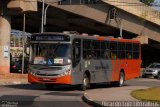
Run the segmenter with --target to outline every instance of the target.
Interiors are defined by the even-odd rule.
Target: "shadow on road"
[[[80,90],[79,86],[70,86],[66,85],[68,86],[64,85],[56,86],[51,90],[47,90],[45,87],[45,85],[41,84],[18,84],[20,85],[16,84],[18,85],[7,85],[3,87],[5,87],[18,89],[33,90],[39,90],[54,91],[80,91]],[[159,81],[154,79],[149,79],[137,78],[139,79],[135,79],[126,81],[126,82],[124,86],[160,86]],[[111,88],[115,87],[108,83],[100,83],[98,84],[94,84],[90,86],[92,87],[88,90],[96,89],[105,88],[109,88],[113,87]]]
[[[54,86],[54,88],[50,90],[47,90],[45,86],[46,85],[40,84],[19,84],[15,85],[6,85],[3,87],[12,88],[18,89],[33,90],[39,90],[54,91],[81,91],[80,88],[80,86],[72,86],[66,85]],[[107,88],[116,87],[111,85],[112,84],[104,83],[100,83],[98,84],[91,85],[91,88],[88,90],[97,89],[103,88]],[[125,86],[128,86],[126,83]]]
[[[7,85],[3,87],[12,88],[18,89],[33,90],[42,90],[46,91],[44,90],[49,91],[78,91],[76,90],[80,91],[78,87],[76,86],[70,86],[66,85],[68,86],[65,85],[55,86],[53,89],[49,90],[46,89],[45,85],[41,84],[19,84],[15,85]]]
[[[14,85],[6,85],[3,87],[11,88],[20,89],[33,90],[44,90],[45,88],[43,85],[39,84],[18,84]]]

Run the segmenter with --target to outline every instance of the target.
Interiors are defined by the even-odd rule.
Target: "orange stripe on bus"
[[[140,70],[141,60],[139,59],[135,60],[137,59],[133,60],[134,59],[130,60],[128,58],[128,60],[126,59],[124,60],[118,60],[120,61],[116,60],[112,60],[112,70],[111,81],[118,81],[119,79],[119,74],[121,70],[123,70],[125,74],[125,80],[128,80],[133,78],[141,76],[140,75]]]
[[[72,84],[71,75],[61,76],[63,77],[58,77],[54,78],[56,77],[51,78],[43,77],[38,77],[34,76],[29,73],[28,74],[28,82],[33,83],[40,83],[44,84],[42,83],[46,84],[44,83],[55,84]],[[47,81],[45,81],[45,79],[50,79]]]
[[[103,37],[97,37],[98,40],[105,40],[105,38]]]

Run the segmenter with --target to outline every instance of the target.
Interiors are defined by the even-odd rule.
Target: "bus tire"
[[[147,78],[147,76],[143,74],[142,77],[143,78]]]
[[[81,86],[81,90],[85,91],[86,90],[89,88],[90,88],[90,82],[89,78],[86,73],[85,73],[83,77],[82,85]]]
[[[117,82],[117,86],[120,87],[124,86],[125,76],[123,72],[120,72],[119,77],[119,81]]]
[[[53,90],[54,86],[53,84],[45,84],[46,89],[49,90]]]

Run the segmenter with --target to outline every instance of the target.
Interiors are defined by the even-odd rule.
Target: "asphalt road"
[[[154,87],[160,86],[160,80],[152,78],[138,78],[130,80],[129,80],[125,82],[125,85],[132,86],[141,86]]]
[[[75,88],[71,87],[63,86],[65,87],[57,87],[53,90],[52,91],[46,90],[44,86],[43,85],[39,85],[24,84],[20,85],[16,85],[0,86],[0,107],[2,106],[7,107],[11,106],[20,107],[24,107],[22,106],[28,107],[32,106],[33,107],[90,107],[89,105],[82,101],[81,96],[82,98],[83,92],[83,91],[76,90]]]
[[[91,107],[84,102],[83,102],[81,98],[84,92],[82,91],[80,91],[73,87],[69,87],[65,86],[61,87],[56,87],[54,90],[50,91],[46,90],[44,86],[43,85],[39,85],[33,84],[35,85],[27,84],[22,84],[20,85],[16,85],[0,86],[0,107],[2,106],[7,107],[8,105],[11,106],[17,106],[21,107],[24,106],[28,107],[32,106],[37,107]],[[151,87],[160,86],[160,80],[152,79],[136,78],[138,79],[134,79],[127,81],[126,81],[125,85],[128,86],[144,86]],[[107,86],[103,84],[100,84],[94,87],[93,88],[98,90]],[[109,84],[107,87],[110,87]]]

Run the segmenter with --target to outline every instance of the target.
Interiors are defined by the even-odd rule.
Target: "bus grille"
[[[50,68],[46,67],[48,68],[39,68],[39,70],[43,70],[50,71],[62,70],[62,68],[60,67],[48,67]]]
[[[47,78],[49,79],[42,78],[38,78],[38,81],[43,82],[56,82],[56,79],[51,79]]]
[[[42,76],[56,76],[60,74],[37,74],[35,75]]]

